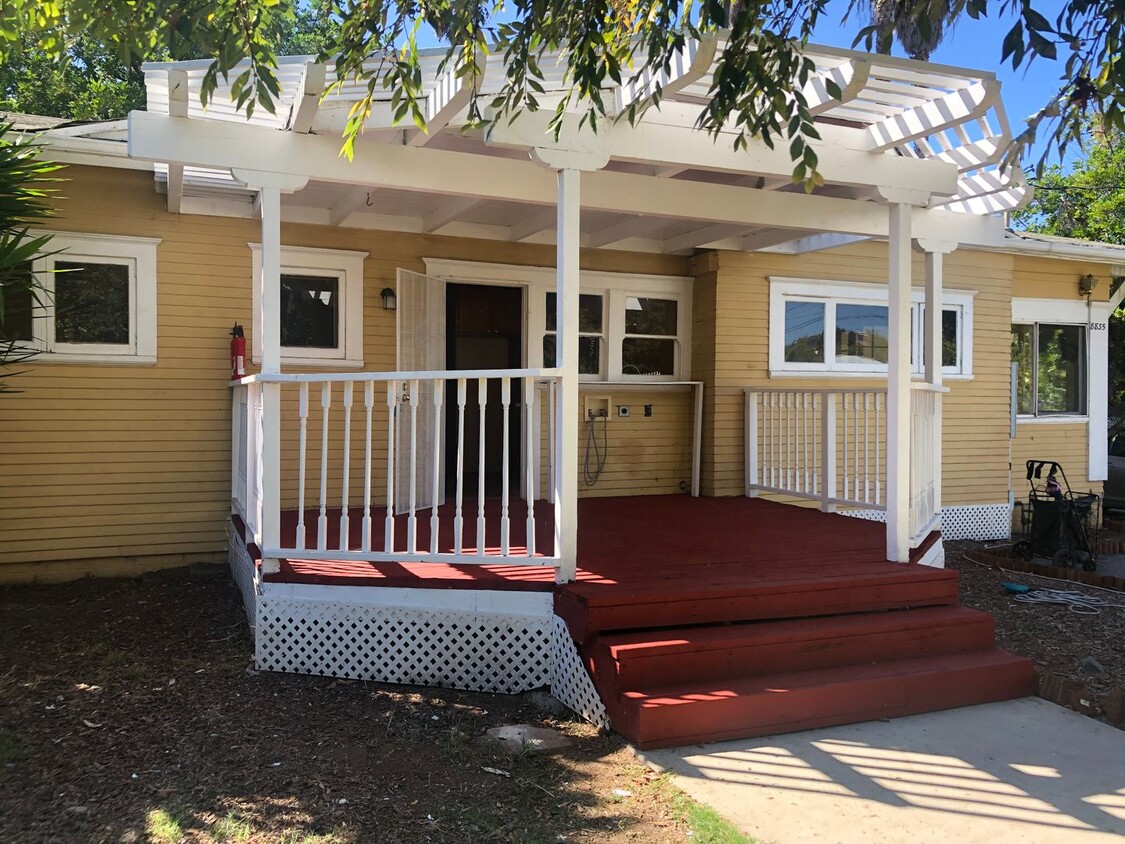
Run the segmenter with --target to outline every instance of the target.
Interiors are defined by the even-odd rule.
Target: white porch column
[[[555,549],[562,562],[558,572],[559,582],[569,582],[575,578],[577,553],[578,427],[579,407],[578,340],[580,233],[580,194],[581,172],[576,169],[560,169],[558,173],[556,311],[557,331],[556,364],[563,374],[557,409],[555,454],[558,470],[555,475]]]
[[[892,561],[905,562],[909,560],[910,470],[910,422],[911,408],[910,385],[911,205],[892,200],[889,211],[889,316],[887,404],[887,498],[886,505],[887,541],[887,558]]]
[[[261,278],[254,280],[260,285],[260,311],[258,317],[258,327],[261,332],[261,373],[265,375],[281,373],[280,277],[281,273],[281,194],[298,191],[308,182],[305,178],[265,172],[233,170],[232,175],[239,181],[257,191],[262,223],[261,250]],[[260,535],[258,543],[263,555],[263,574],[278,571],[278,560],[268,555],[280,547],[280,501],[281,449],[280,418],[281,408],[280,383],[262,383],[262,405],[255,463],[257,476]]]
[[[579,403],[578,349],[579,327],[581,172],[605,167],[609,156],[594,149],[574,150],[561,146],[557,148],[535,147],[532,152],[537,161],[557,171],[556,288],[556,366],[560,370],[561,380],[556,408],[555,440],[554,507],[555,554],[561,559],[556,579],[561,582],[571,582],[576,576],[578,524],[577,514]]]

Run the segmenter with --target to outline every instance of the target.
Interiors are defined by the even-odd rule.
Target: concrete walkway
[[[883,844],[888,841],[915,844],[1020,844],[1041,842],[1053,844],[1123,844],[1125,832],[1125,733],[1035,697],[905,718],[701,746],[644,752],[645,761],[675,773],[677,785],[697,800],[708,804],[757,840],[779,844]]]

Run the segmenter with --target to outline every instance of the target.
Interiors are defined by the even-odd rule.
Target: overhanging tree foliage
[[[825,14],[829,0],[485,0],[326,0],[315,5],[321,18],[338,24],[317,47],[320,60],[333,61],[340,77],[367,84],[367,97],[358,104],[345,130],[345,151],[350,152],[378,92],[389,90],[399,117],[424,124],[417,38],[425,26],[435,30],[446,46],[445,65],[467,78],[480,77],[486,53],[502,55],[507,76],[501,92],[469,108],[479,121],[503,119],[519,111],[536,109],[544,86],[543,60],[549,52],[563,51],[569,97],[559,108],[577,108],[593,124],[610,116],[611,106],[601,95],[603,83],[633,72],[666,70],[685,40],[727,30],[712,81],[710,102],[701,110],[699,125],[708,131],[734,131],[736,146],[754,137],[787,144],[795,164],[794,177],[814,186],[817,159],[813,146],[818,137],[801,90],[814,68],[801,49]],[[200,0],[196,2],[158,2],[154,0],[0,0],[0,64],[8,61],[29,36],[52,59],[63,62],[82,36],[108,46],[125,64],[158,53],[174,59],[203,54],[215,58],[203,86],[205,99],[213,93],[220,75],[235,73],[233,94],[241,109],[271,108],[278,95],[276,56],[282,51],[279,33],[295,19],[300,5],[290,0]],[[1039,58],[1060,60],[1060,87],[1019,138],[1012,155],[1046,131],[1060,150],[1077,138],[1091,109],[1112,128],[1125,129],[1125,64],[1119,61],[1125,30],[1125,5],[1105,0],[1068,0],[1059,14],[1049,19],[1026,0],[852,0],[848,14],[876,9],[876,21],[862,32],[859,41],[869,49],[887,46],[888,33],[914,34],[922,45],[936,43],[941,27],[962,12],[971,19],[993,14],[1013,21],[998,58],[1017,66]]]
[[[59,166],[42,160],[39,145],[12,137],[11,125],[0,123],[0,375],[12,375],[11,368],[30,359],[35,353],[28,350],[26,330],[33,312],[44,304],[42,285],[30,273],[30,260],[47,252],[51,236],[35,236],[31,228],[53,214],[50,198],[55,191]],[[8,385],[0,379],[0,393],[8,391]]]

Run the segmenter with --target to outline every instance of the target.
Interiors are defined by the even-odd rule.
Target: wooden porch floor
[[[578,573],[573,589],[603,593],[621,590],[652,592],[678,591],[704,582],[715,585],[798,578],[802,580],[902,572],[903,566],[885,560],[885,527],[879,523],[756,499],[740,498],[693,498],[682,495],[584,499],[579,502]],[[263,576],[269,582],[454,589],[535,590],[554,590],[554,569],[531,565],[454,565],[427,563],[378,563],[284,559],[279,572]],[[536,506],[538,548],[552,547],[553,507],[540,500]],[[511,546],[525,548],[526,503],[514,500],[511,509]],[[486,505],[487,522],[486,547],[494,553],[499,545],[499,500],[489,500]],[[441,550],[452,550],[452,506],[441,506]],[[282,513],[282,544],[293,544],[298,513],[294,510]],[[475,502],[466,502],[465,545],[475,546]],[[419,546],[429,546],[429,511],[418,516]],[[396,518],[397,547],[405,547],[406,518]],[[329,549],[340,547],[332,527],[338,523],[338,512],[329,515]],[[316,512],[305,512],[310,545],[315,543]],[[373,526],[373,546],[383,545],[383,522],[379,518]],[[351,518],[352,547],[359,545],[359,519]]]

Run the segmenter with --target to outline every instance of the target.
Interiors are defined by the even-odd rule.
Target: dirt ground
[[[973,563],[974,551],[982,547],[981,543],[951,542],[946,544],[947,566],[960,571],[960,595],[963,604],[992,613],[995,618],[998,644],[1009,651],[1032,658],[1039,669],[1086,683],[1094,706],[1100,711],[1110,690],[1125,687],[1125,608],[1106,607],[1097,615],[1078,615],[1064,606],[1020,603],[1000,585],[1006,582],[1025,584],[1031,587],[1061,591],[1076,591],[1101,598],[1107,602],[1125,605],[1125,594],[1024,573],[1006,572]],[[1082,664],[1091,656],[1101,665],[1103,673],[1095,675],[1083,673]]]
[[[497,696],[249,672],[250,640],[235,588],[222,570],[178,570],[134,580],[83,581],[64,585],[14,587],[0,590],[0,842],[281,841],[297,844],[364,842],[692,842],[691,806],[663,779],[638,765],[621,740],[544,711],[525,696]],[[479,740],[486,728],[515,723],[554,727],[576,738],[573,747],[552,755],[510,755]]]

